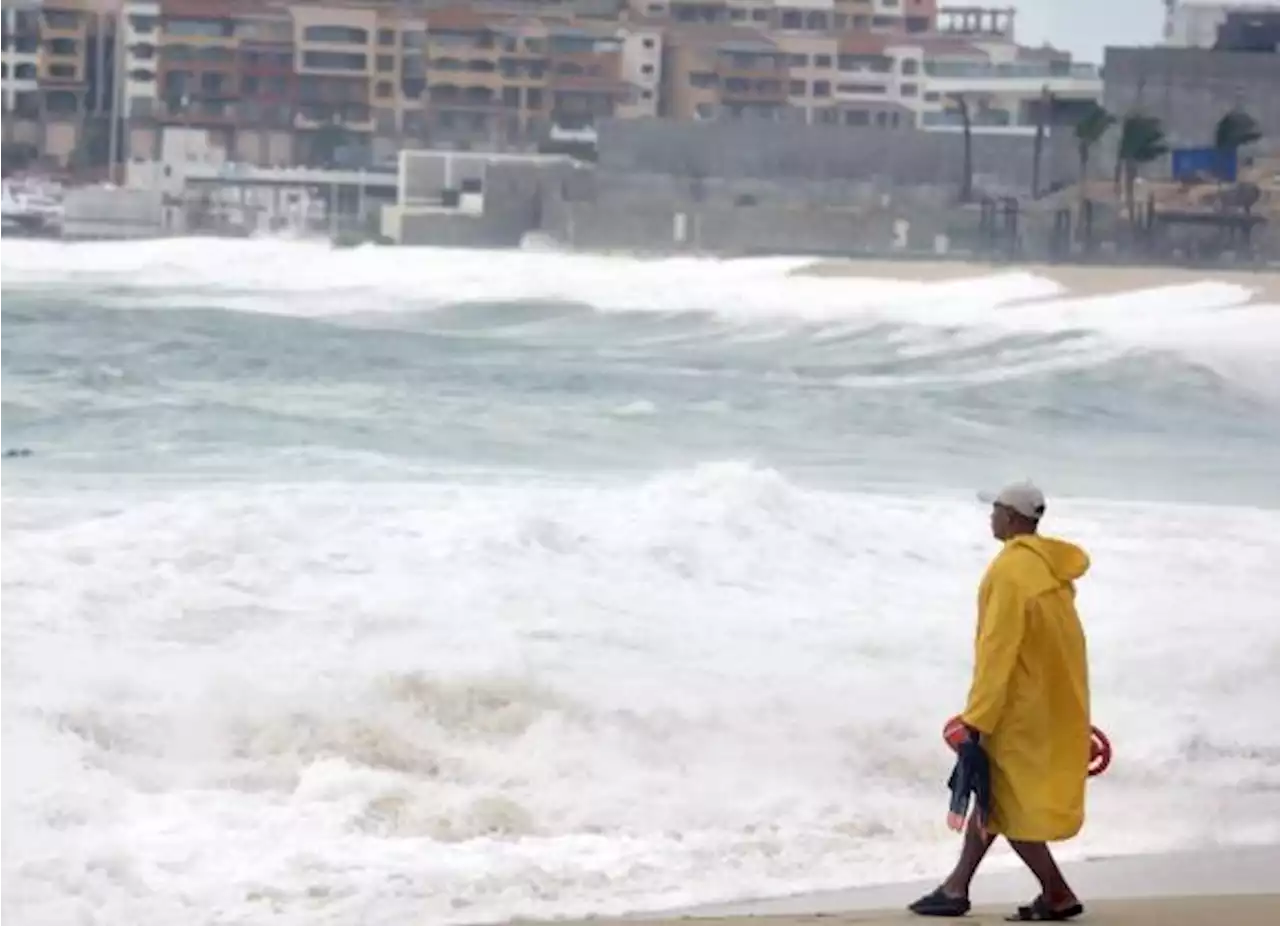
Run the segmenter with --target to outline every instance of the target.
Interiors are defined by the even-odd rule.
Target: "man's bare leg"
[[[1041,884],[1043,901],[1052,911],[1060,911],[1078,904],[1078,899],[1066,881],[1046,843],[1010,841],[1010,845]]]
[[[979,825],[976,812],[970,816],[960,857],[955,868],[941,886],[944,893],[953,897],[968,898],[971,882],[994,839]]]

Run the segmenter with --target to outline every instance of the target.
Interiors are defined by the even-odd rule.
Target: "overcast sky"
[[[1078,59],[1101,63],[1103,48],[1108,45],[1154,44],[1160,40],[1163,30],[1164,0],[989,0],[989,5],[995,7],[1010,3],[1017,8],[1017,38],[1021,44],[1038,45],[1046,41],[1055,46],[1069,50]]]

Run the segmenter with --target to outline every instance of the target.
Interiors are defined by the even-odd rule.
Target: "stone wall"
[[[827,185],[746,179],[705,181],[694,198],[689,194],[687,179],[659,175],[611,174],[603,172],[576,176],[550,191],[542,205],[541,230],[565,245],[586,249],[656,252],[852,254],[901,251],[930,252],[938,245],[938,235],[945,235],[950,246],[969,246],[975,237],[979,220],[978,207],[955,207],[951,191],[935,186],[886,194],[874,185],[849,183]]]
[[[102,187],[86,187],[67,191],[64,197],[62,236],[68,239],[126,239],[155,237],[164,233],[165,213],[161,191]]]
[[[476,179],[482,186],[482,206],[478,214],[435,206],[405,206],[399,217],[399,241],[404,244],[450,247],[516,247],[525,234],[542,227],[545,204],[549,199],[563,199],[573,175],[590,171],[565,158],[464,160],[450,167],[449,183],[458,184],[463,179]],[[408,173],[410,200],[428,200],[439,195],[443,174],[438,173],[441,162],[422,160]]]
[[[958,187],[962,179],[963,137],[959,131],[919,131],[821,125],[778,125],[761,121],[684,122],[646,119],[605,122],[599,126],[599,165],[608,172],[662,174],[684,177],[753,178],[876,182],[882,186],[927,185]],[[1030,135],[973,135],[974,171],[978,186],[1000,195],[1026,195],[1031,189],[1034,140]],[[1046,137],[1041,168],[1042,186],[1074,179],[1077,166],[1071,132],[1061,130]]]
[[[1195,48],[1137,48],[1107,47],[1104,68],[1104,105],[1119,117],[1137,105],[1162,120],[1170,141],[1176,146],[1211,145],[1216,121],[1237,103],[1257,119],[1265,135],[1256,147],[1261,152],[1280,155],[1280,54],[1218,51]]]

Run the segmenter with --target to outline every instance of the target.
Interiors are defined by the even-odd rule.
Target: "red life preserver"
[[[1090,758],[1088,768],[1088,776],[1093,777],[1103,774],[1112,762],[1113,750],[1109,738],[1097,726],[1091,726]],[[968,736],[968,729],[963,722],[959,714],[947,721],[943,729],[943,740],[955,752]]]

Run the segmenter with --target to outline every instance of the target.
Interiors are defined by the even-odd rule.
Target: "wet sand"
[[[1028,273],[1054,280],[1073,296],[1098,296],[1128,291],[1209,281],[1231,283],[1254,290],[1253,302],[1280,304],[1280,270],[1258,270],[1176,267],[1152,267],[913,260],[819,260],[792,272],[799,276],[893,279],[933,282],[967,279],[1001,273]]]
[[[1267,895],[1154,899],[1130,901],[1102,901],[1089,906],[1084,914],[1073,922],[1095,926],[1273,926],[1280,921],[1280,894]],[[844,914],[812,914],[694,918],[654,921],[645,921],[656,926],[840,926],[845,923],[863,926],[899,926],[904,923],[960,922],[970,924],[987,924],[1004,923],[1012,908],[976,909],[961,920],[943,920],[915,917],[905,911],[889,912],[852,912]],[[636,920],[618,921],[595,919],[587,922],[595,926],[625,923],[635,926]]]
[[[1277,926],[1280,922],[1280,845],[1163,854],[1109,857],[1064,864],[1063,869],[1087,909],[1075,922],[1101,926]],[[907,923],[926,924],[940,920],[912,916],[904,905],[934,887],[937,881],[920,881],[712,906],[654,914],[557,922],[596,926],[758,926],[884,926]],[[959,923],[1001,924],[1016,907],[1030,901],[1037,891],[1030,875],[1006,857],[999,870],[978,875],[973,888],[974,910]]]

